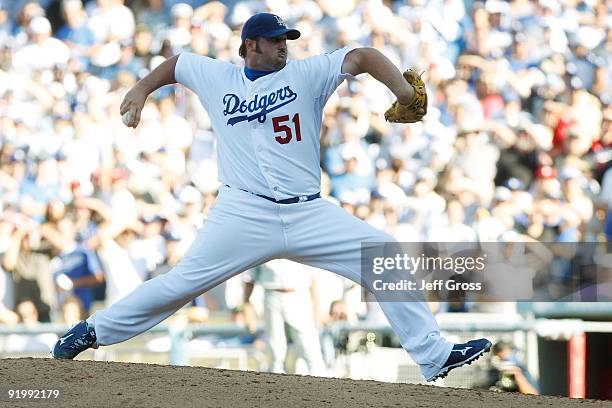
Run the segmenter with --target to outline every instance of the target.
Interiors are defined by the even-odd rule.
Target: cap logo
[[[275,19],[276,18],[278,25],[283,26],[281,27],[286,28],[286,25],[279,16],[274,15]]]

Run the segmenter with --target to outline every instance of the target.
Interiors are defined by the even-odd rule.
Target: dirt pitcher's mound
[[[574,400],[555,397],[537,397],[475,390],[457,389],[429,386],[335,379],[202,368],[86,361],[60,361],[49,359],[0,359],[0,406],[21,407],[177,407],[181,408],[194,407],[280,407],[285,408],[308,407],[451,407],[455,408],[494,407],[595,407],[612,406],[611,402]],[[59,399],[25,401],[8,398],[8,389],[14,390],[43,389],[59,389],[62,393]]]

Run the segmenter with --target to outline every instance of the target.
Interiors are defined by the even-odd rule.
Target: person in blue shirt
[[[82,6],[81,0],[65,0],[62,4],[62,14],[65,24],[57,30],[56,37],[66,43],[72,50],[77,52],[80,56],[80,61],[88,68],[89,58],[95,50],[96,41],[94,33],[87,25],[87,16]]]
[[[116,79],[120,72],[126,72],[136,79],[138,79],[145,75],[147,71],[143,63],[139,58],[135,58],[135,52],[134,45],[132,40],[122,40],[120,43],[120,58],[117,63],[99,70],[98,76],[112,81]]]
[[[57,284],[60,288],[67,292],[71,290],[78,297],[82,304],[85,313],[88,313],[94,299],[94,287],[104,282],[104,273],[97,257],[93,251],[81,245],[78,245],[71,250],[65,251],[56,258],[54,277]]]
[[[343,173],[331,178],[332,191],[332,195],[342,201],[344,201],[347,196],[355,196],[357,202],[364,202],[369,201],[369,193],[375,186],[375,180],[372,174],[360,174],[357,170],[358,161],[356,157],[351,155],[344,155],[345,172]]]
[[[54,157],[42,156],[37,158],[35,162],[31,163],[31,168],[28,175],[20,181],[19,190],[21,208],[29,213],[35,219],[40,222],[44,220],[44,211],[47,204],[55,197],[60,196],[61,185],[52,176],[56,169],[57,164]]]

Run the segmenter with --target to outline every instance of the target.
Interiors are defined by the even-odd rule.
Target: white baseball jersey
[[[342,62],[351,48],[346,47],[330,53],[295,61],[288,61],[285,68],[252,81],[246,77],[243,69],[233,64],[185,52],[179,56],[175,70],[175,79],[196,93],[210,116],[213,128],[218,138],[218,155],[219,177],[224,184],[274,198],[278,200],[317,193],[320,189],[320,131],[324,104],[343,79],[352,75],[341,73]]]

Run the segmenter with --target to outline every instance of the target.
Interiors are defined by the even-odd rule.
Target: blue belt
[[[257,196],[279,204],[291,204],[303,202],[307,202],[321,197],[320,192],[311,195],[288,198],[288,199],[277,200],[271,197],[254,193],[244,189],[238,188],[240,190]],[[232,188],[232,187],[226,184],[226,186]]]

